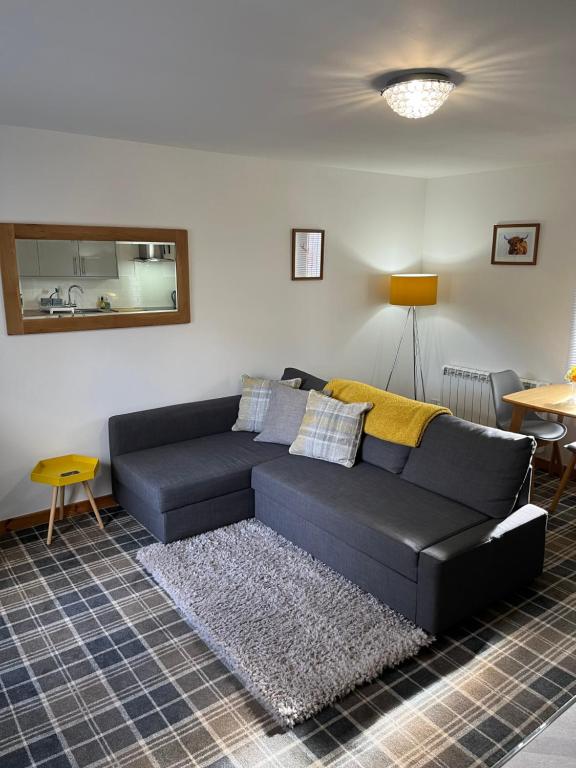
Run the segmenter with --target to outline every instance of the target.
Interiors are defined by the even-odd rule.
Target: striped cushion
[[[295,454],[339,464],[349,468],[353,467],[362,434],[364,414],[372,408],[372,403],[353,403],[347,404],[310,390],[304,417],[297,437],[290,447],[289,452]]]
[[[251,377],[247,375],[242,375],[242,395],[240,400],[238,417],[231,431],[239,431],[260,432],[269,406],[272,389],[272,384],[275,380]],[[288,380],[284,380],[277,382],[296,389],[301,385],[300,377]]]

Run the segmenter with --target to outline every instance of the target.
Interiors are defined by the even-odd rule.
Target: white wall
[[[574,182],[576,162],[429,180],[427,187],[423,268],[427,271],[438,271],[440,278],[439,304],[427,312],[426,341],[430,395],[438,395],[441,366],[447,362],[494,370],[511,367],[523,376],[556,382],[561,380],[567,365],[574,292],[576,288],[576,191]],[[538,262],[536,266],[497,266],[490,263],[493,224],[541,222]]]
[[[425,181],[223,155],[25,129],[0,128],[0,221],[180,227],[189,229],[192,321],[190,325],[7,337],[2,307],[0,318],[0,518],[7,518],[47,507],[49,489],[31,484],[28,474],[38,458],[74,451],[100,456],[105,466],[94,487],[98,495],[109,492],[106,420],[111,414],[238,392],[240,373],[279,375],[285,365],[296,365],[325,376],[342,375],[381,383],[404,313],[382,305],[382,273],[420,268]],[[290,280],[290,227],[326,228],[325,278],[322,282],[294,283]]]

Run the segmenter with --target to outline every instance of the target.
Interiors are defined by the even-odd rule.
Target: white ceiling
[[[0,0],[0,123],[242,154],[283,157],[353,168],[431,177],[543,162],[576,151],[576,0]],[[381,72],[412,67],[451,68],[466,78],[439,112],[427,119],[412,121],[395,116],[369,82]]]

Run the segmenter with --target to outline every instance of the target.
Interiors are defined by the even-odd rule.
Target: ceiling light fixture
[[[412,73],[408,72],[393,79],[380,91],[393,111],[403,117],[414,119],[425,117],[435,112],[446,100],[456,85],[444,72],[426,72]]]

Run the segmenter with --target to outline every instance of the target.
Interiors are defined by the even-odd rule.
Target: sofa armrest
[[[547,511],[528,503],[504,519],[487,521],[423,550],[419,557],[416,623],[433,632],[442,631],[466,616],[528,583],[542,572],[547,518]]]
[[[493,519],[475,526],[423,550],[420,554],[424,567],[433,568],[438,564],[466,554],[494,540],[500,539],[520,526],[535,521],[546,526],[547,512],[543,509],[531,504],[521,507],[502,520]]]
[[[114,416],[109,419],[109,438],[111,459],[119,455],[131,452],[229,431],[237,418],[240,395],[170,406]]]
[[[529,503],[521,507],[504,519],[499,521],[495,526],[491,534],[491,538],[496,539],[501,539],[507,535],[512,533],[521,526],[533,524],[546,529],[548,517],[547,511],[542,508]]]

